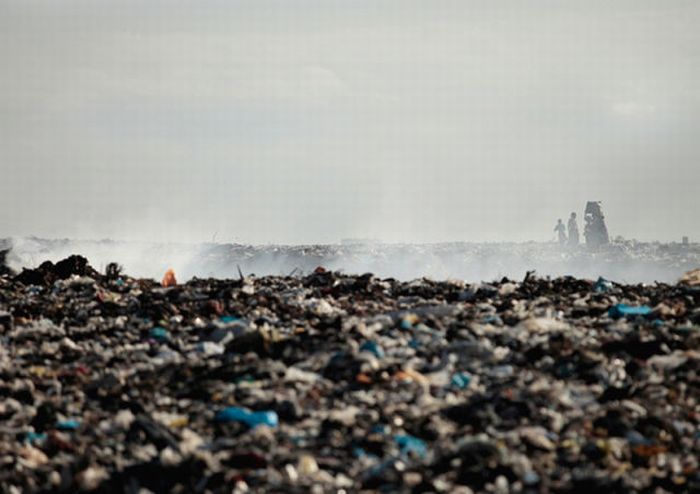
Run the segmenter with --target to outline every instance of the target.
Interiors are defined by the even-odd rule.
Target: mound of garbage
[[[355,492],[359,491],[414,492],[687,492],[700,490],[700,280],[691,274],[678,284],[628,285],[572,278],[542,279],[529,272],[524,280],[474,284],[423,279],[407,282],[317,269],[308,275],[195,279],[179,285],[173,272],[161,282],[128,277],[113,263],[103,275],[78,256],[17,274],[0,275],[0,487],[3,492]]]
[[[113,260],[118,260],[131,276],[160,279],[167,268],[174,268],[182,282],[192,278],[237,278],[239,269],[246,274],[279,276],[309,274],[319,265],[331,270],[352,273],[371,272],[380,277],[391,277],[404,281],[425,277],[436,279],[456,278],[473,281],[492,280],[504,277],[521,278],[526,270],[535,270],[543,276],[570,276],[595,279],[600,276],[623,283],[652,283],[656,281],[674,284],[683,273],[700,266],[700,243],[647,243],[620,240],[594,248],[587,246],[562,246],[552,242],[454,243],[420,244],[347,243],[328,245],[273,245],[148,243],[122,241],[60,240],[32,238],[0,239],[0,249],[9,249],[8,264],[17,271],[38,266],[38,261],[49,260],[56,262],[74,254],[85,256],[101,271]]]

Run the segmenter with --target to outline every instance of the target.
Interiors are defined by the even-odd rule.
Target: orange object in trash
[[[371,377],[363,373],[359,373],[356,377],[356,381],[359,383],[364,384],[372,384],[372,380]]]
[[[407,369],[401,370],[395,373],[394,378],[401,381],[414,381],[420,383],[427,383],[430,381],[425,376],[418,372],[412,369],[408,368]]]
[[[175,273],[173,269],[168,269],[165,274],[161,283],[163,287],[169,287],[176,286],[177,284]]]

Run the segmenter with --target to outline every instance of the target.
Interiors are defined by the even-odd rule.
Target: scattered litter
[[[252,428],[256,427],[260,425],[265,425],[269,427],[277,427],[279,422],[277,413],[273,411],[252,412],[238,407],[229,407],[216,413],[216,421],[221,422],[242,422]]]
[[[414,454],[422,458],[426,456],[427,452],[427,447],[425,442],[415,437],[408,435],[395,435],[394,438],[403,455]]]
[[[653,312],[652,308],[645,305],[639,306],[633,306],[625,304],[617,304],[609,309],[609,316],[616,319],[619,318],[624,317],[647,316]]]
[[[162,282],[131,278],[112,265],[103,276],[78,256],[17,274],[0,274],[0,491],[5,492],[488,492],[691,492],[700,490],[697,372],[700,361],[700,291],[689,274],[678,284],[629,285],[569,277],[545,279],[530,274],[521,282],[505,280],[475,285],[419,279],[409,282],[344,274],[327,269],[298,270],[291,276],[236,275],[227,280],[195,279],[179,285],[167,272]]]
[[[150,337],[158,341],[163,341],[168,340],[169,336],[168,332],[165,328],[161,327],[155,327],[151,329],[149,333]]]
[[[470,375],[464,372],[460,372],[453,375],[451,379],[451,384],[459,389],[463,389],[468,387],[472,379]]]
[[[614,287],[612,282],[602,277],[599,277],[594,286],[594,291],[597,293],[605,293],[611,291]]]
[[[70,420],[59,421],[56,425],[56,429],[61,430],[74,430],[78,429],[80,425],[79,421],[72,419],[68,419]]]

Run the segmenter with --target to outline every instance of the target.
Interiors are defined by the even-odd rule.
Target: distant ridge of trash
[[[490,243],[457,242],[430,244],[391,244],[352,238],[336,245],[271,245],[156,243],[60,239],[20,238],[0,240],[0,251],[7,250],[7,263],[12,269],[35,268],[46,259],[56,262],[76,253],[88,258],[97,270],[104,271],[108,263],[117,260],[131,276],[160,280],[168,268],[173,268],[181,282],[196,277],[234,278],[239,276],[239,268],[244,274],[269,275],[302,275],[310,273],[320,264],[332,270],[354,273],[372,272],[378,276],[407,280],[425,277],[433,279],[461,279],[475,282],[504,278],[519,278],[525,271],[534,270],[542,276],[571,276],[594,279],[600,277],[624,283],[652,282],[657,281],[673,283],[684,273],[700,266],[700,243],[646,243],[616,239],[613,243],[595,248],[584,246],[561,246],[554,242]]]

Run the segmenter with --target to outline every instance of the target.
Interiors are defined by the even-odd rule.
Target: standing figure
[[[566,228],[562,221],[562,219],[558,219],[558,223],[555,227],[554,231],[558,233],[558,240],[561,245],[565,244],[567,240],[566,235]]]
[[[568,221],[568,241],[571,246],[575,246],[579,244],[579,234],[577,222],[577,217],[575,212],[572,212],[570,217]]]
[[[586,244],[590,246],[597,246],[609,244],[609,237],[607,227],[606,227],[599,201],[589,201],[586,206],[585,213],[585,228],[584,233],[586,240]]]

